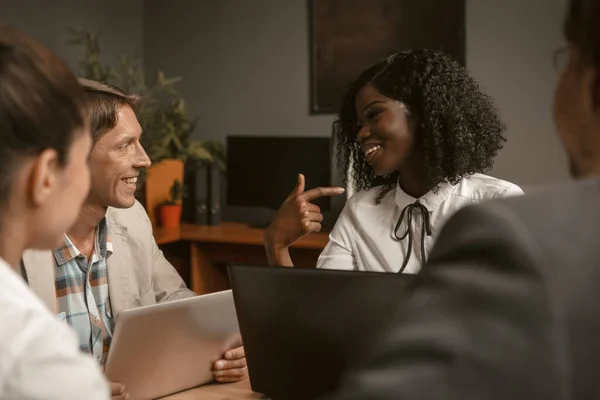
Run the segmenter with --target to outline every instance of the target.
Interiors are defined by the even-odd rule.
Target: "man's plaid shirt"
[[[107,222],[103,218],[96,230],[95,248],[89,263],[65,234],[65,246],[54,251],[55,269],[55,282],[58,316],[69,324],[77,333],[82,351],[92,354],[100,365],[105,364],[113,332],[113,321],[108,288],[107,259],[114,252],[108,234]]]

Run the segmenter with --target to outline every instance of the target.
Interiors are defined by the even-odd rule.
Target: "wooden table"
[[[257,399],[262,399],[266,398],[257,393],[252,392],[250,385],[250,381],[247,379],[240,382],[228,384],[211,384],[202,386],[162,398],[160,400],[228,400]]]
[[[190,288],[198,294],[205,294],[230,288],[225,265],[230,264],[243,264],[266,265],[267,260],[263,242],[264,229],[251,228],[245,224],[225,222],[218,226],[208,226],[188,224],[183,224],[177,229],[154,228],[154,238],[165,254],[165,257],[172,263],[187,282]],[[314,268],[321,252],[329,240],[329,233],[313,233],[303,238],[292,245],[290,252],[296,267]]]

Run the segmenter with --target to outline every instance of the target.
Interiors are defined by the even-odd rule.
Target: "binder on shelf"
[[[209,200],[208,204],[209,208],[208,221],[208,225],[220,225],[222,220],[222,207],[221,190],[223,178],[223,171],[218,166],[213,164],[209,167],[208,182],[208,194]]]
[[[208,225],[209,203],[208,191],[209,187],[208,182],[209,166],[207,163],[198,161],[191,161],[186,168],[185,181],[185,186],[187,189],[187,195],[183,203],[183,221],[186,222],[201,225]]]

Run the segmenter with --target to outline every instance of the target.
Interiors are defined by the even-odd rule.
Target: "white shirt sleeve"
[[[524,193],[522,189],[518,186],[514,184],[512,184],[503,192],[502,197],[506,197],[519,196],[524,195]]]
[[[352,210],[352,202],[347,202],[334,227],[330,234],[328,243],[320,255],[317,264],[317,268],[341,270],[358,270],[357,264],[353,250],[353,245],[356,225]]]
[[[0,399],[39,400],[108,400],[110,396],[109,388],[98,366],[92,358],[80,352],[73,332],[65,325],[49,315],[41,315],[37,311],[15,314],[0,336],[13,336],[9,348],[5,347],[0,366]]]

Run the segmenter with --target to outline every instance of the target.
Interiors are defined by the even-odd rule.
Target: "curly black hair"
[[[462,66],[443,53],[429,50],[408,50],[388,57],[363,72],[349,87],[344,97],[340,113],[334,122],[332,136],[337,148],[338,172],[348,180],[348,173],[354,182],[357,191],[382,186],[382,190],[376,200],[377,204],[397,184],[399,172],[386,176],[376,176],[371,166],[366,163],[365,157],[356,140],[359,128],[355,107],[355,97],[362,87],[370,85],[385,96],[404,103],[410,115],[418,116],[415,137],[415,148],[428,167],[427,173],[436,190],[445,181],[455,186],[463,177],[489,170],[493,164],[493,159],[506,141],[504,134],[506,127],[501,121],[491,98],[483,93],[479,85]]]

